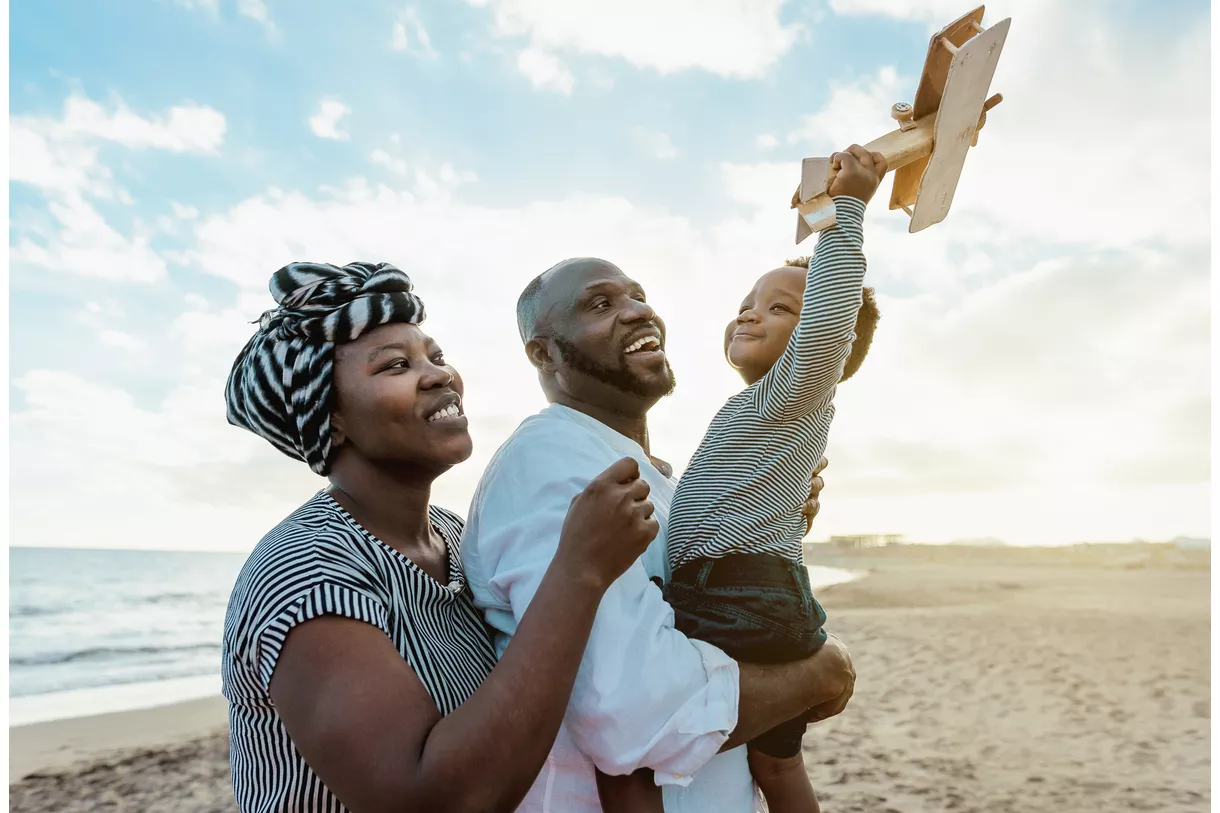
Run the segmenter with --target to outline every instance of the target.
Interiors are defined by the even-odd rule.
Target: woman
[[[279,307],[263,315],[259,329],[234,364],[226,389],[229,422],[254,432],[329,479],[329,485],[269,533],[252,553],[236,584],[226,616],[223,652],[223,690],[230,703],[231,755],[236,800],[241,811],[511,811],[532,784],[557,732],[598,603],[604,590],[640,555],[658,532],[646,486],[630,457],[609,468],[572,503],[557,554],[515,637],[499,662],[465,585],[457,547],[463,520],[428,501],[433,480],[471,454],[461,377],[444,360],[439,346],[419,328],[425,312],[406,275],[389,264],[328,265],[298,262],[275,273],[270,287]]]

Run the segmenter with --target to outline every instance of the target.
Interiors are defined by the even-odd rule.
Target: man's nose
[[[655,320],[656,316],[655,310],[648,303],[637,300],[632,300],[624,314],[625,321],[651,321]]]

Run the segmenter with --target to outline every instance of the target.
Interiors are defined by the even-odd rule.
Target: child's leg
[[[820,807],[800,753],[791,757],[777,757],[766,754],[751,745],[747,749],[749,766],[753,777],[765,799],[770,813],[820,813]]]
[[[645,768],[624,776],[612,776],[596,771],[596,781],[603,813],[663,813],[662,790],[655,784],[652,770]]]

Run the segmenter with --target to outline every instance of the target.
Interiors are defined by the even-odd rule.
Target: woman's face
[[[416,325],[392,322],[368,332],[355,341],[335,346],[334,373],[336,401],[332,414],[332,442],[337,444],[336,461],[346,454],[355,453],[377,464],[418,467],[438,474],[470,457],[473,448],[463,407],[463,385],[461,377],[445,361],[439,345]]]

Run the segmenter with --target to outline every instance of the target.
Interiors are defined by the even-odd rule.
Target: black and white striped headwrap
[[[426,318],[423,302],[413,293],[410,277],[392,265],[357,262],[341,267],[316,263],[293,263],[277,271],[269,281],[270,290],[279,307],[262,314],[258,331],[237,357],[226,385],[227,421],[263,437],[287,455],[308,463],[314,472],[327,476],[332,458],[330,420],[333,404],[333,352],[335,344],[353,341],[366,332],[389,322],[420,323]]]

